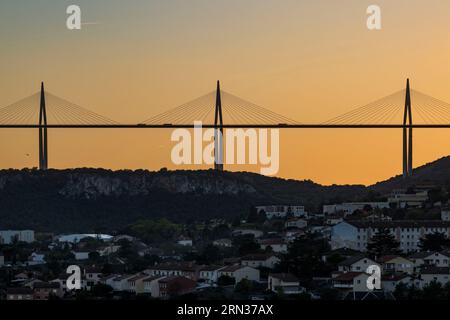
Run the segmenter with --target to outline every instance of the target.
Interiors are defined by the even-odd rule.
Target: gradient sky
[[[109,0],[64,1],[59,0],[2,0],[0,4],[0,105],[5,106],[37,91],[43,79],[49,91],[120,122],[136,123],[213,90],[216,80],[220,79],[225,90],[303,123],[321,122],[403,88],[407,77],[411,78],[412,87],[445,101],[450,101],[450,2],[446,0],[394,0],[386,1],[344,0],[340,1],[260,0],[131,0],[127,1]],[[370,184],[401,173],[401,130],[306,130],[281,132],[281,160],[279,176],[298,179],[310,179],[323,184],[363,183]],[[162,167],[176,168],[170,161],[170,130],[54,130],[49,131],[49,165],[55,168],[81,167],[142,168],[156,170]],[[0,168],[22,168],[37,166],[37,130],[0,130]],[[449,154],[450,130],[415,130],[414,166],[418,166]],[[78,31],[66,30],[66,7],[71,4],[81,5],[83,22],[91,22]],[[379,4],[382,10],[382,31],[369,31],[366,27],[366,7],[371,4]],[[258,170],[258,168],[232,166],[232,170]]]

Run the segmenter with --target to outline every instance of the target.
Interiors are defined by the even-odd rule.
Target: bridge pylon
[[[410,83],[409,79],[407,79],[405,99],[404,113],[403,122],[403,179],[412,176],[413,172],[413,163],[412,165],[413,157],[413,131],[412,127],[407,127],[413,124],[412,119],[411,99],[410,88]]]
[[[48,169],[48,147],[47,124],[47,119],[46,108],[45,97],[44,84],[42,81],[41,86],[40,104],[39,119],[39,169],[44,170]]]
[[[223,171],[223,126],[222,107],[221,94],[220,85],[220,81],[217,81],[216,100],[215,109],[214,132],[214,169],[219,171]]]

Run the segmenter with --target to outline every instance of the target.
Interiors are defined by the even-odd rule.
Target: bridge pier
[[[214,169],[218,171],[223,171],[223,126],[222,107],[221,98],[220,83],[221,82],[217,81],[216,100],[215,111],[214,134]]]
[[[413,131],[412,127],[408,127],[408,125],[412,125],[412,112],[411,107],[410,84],[409,79],[407,79],[405,99],[404,115],[403,122],[403,178],[405,179],[408,177],[412,176],[413,172]]]
[[[40,104],[39,121],[39,170],[48,170],[48,149],[47,126],[47,119],[46,110],[45,97],[44,84],[42,81],[41,86]]]

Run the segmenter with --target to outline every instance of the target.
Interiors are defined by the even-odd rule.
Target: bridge
[[[195,128],[194,121],[202,121],[202,128],[215,128],[218,154],[223,153],[223,142],[217,138],[226,128],[255,128],[306,129],[310,128],[327,129],[402,129],[403,141],[402,149],[403,173],[404,178],[413,175],[413,129],[428,128],[450,128],[450,104],[410,88],[409,78],[405,88],[389,95],[321,123],[302,123],[274,112],[221,90],[219,80],[215,90],[191,101],[137,123],[126,124],[115,121],[46,91],[42,82],[40,91],[5,107],[0,109],[0,128],[38,129],[39,140],[39,169],[44,170],[48,169],[48,129],[61,129],[65,128],[82,129],[94,128],[117,129],[125,128],[146,129],[179,128]],[[223,165],[216,155],[215,170],[223,170]],[[413,120],[413,104],[414,106],[414,123]]]

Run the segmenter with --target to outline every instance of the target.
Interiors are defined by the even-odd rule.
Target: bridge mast
[[[403,177],[406,178],[412,176],[413,170],[412,158],[413,142],[413,131],[412,127],[407,128],[407,125],[412,125],[412,114],[411,105],[410,86],[409,79],[407,79],[406,91],[405,100],[404,117],[403,122]]]
[[[223,124],[222,109],[221,98],[220,83],[218,80],[217,83],[216,98],[215,111],[214,134],[214,169],[219,171],[223,171]]]
[[[48,169],[48,154],[47,147],[48,143],[47,138],[47,125],[46,106],[45,99],[44,84],[42,81],[41,86],[40,106],[39,119],[39,126],[40,124],[39,131],[39,169],[44,170]]]

